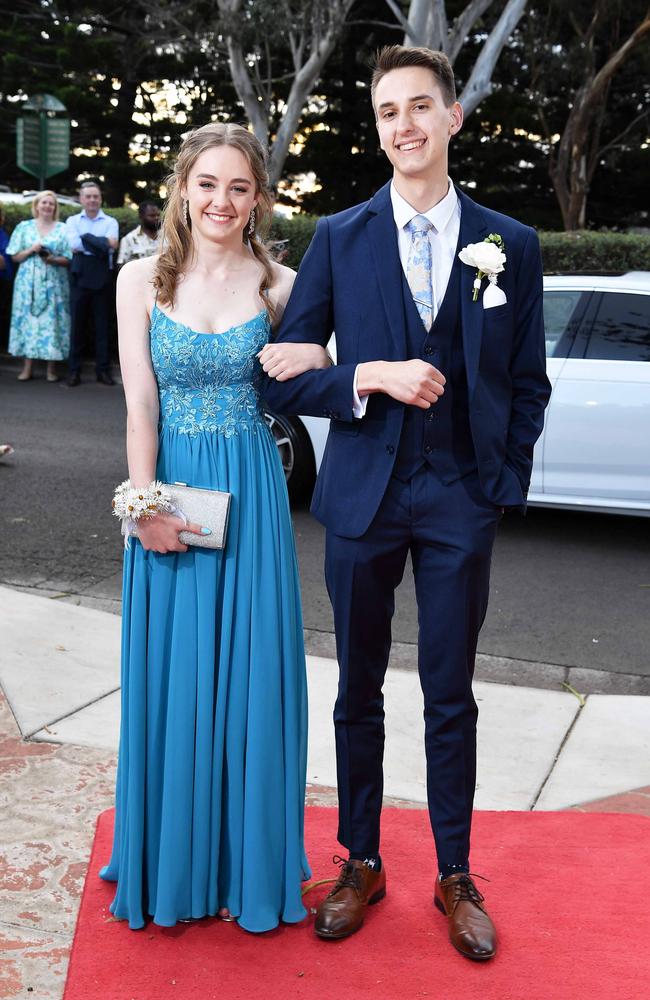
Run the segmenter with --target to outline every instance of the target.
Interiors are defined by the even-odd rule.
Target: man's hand
[[[357,390],[360,397],[375,392],[382,392],[401,402],[428,410],[444,392],[445,378],[441,372],[431,365],[421,360],[412,360],[400,362],[386,362],[382,361],[362,363],[358,367]]]

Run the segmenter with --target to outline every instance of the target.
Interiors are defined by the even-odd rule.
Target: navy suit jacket
[[[92,253],[86,254],[80,252],[74,253],[71,268],[72,282],[82,289],[98,290],[102,288],[108,283],[110,276],[110,249],[107,238],[95,236],[91,234],[82,234],[81,239],[84,249]]]
[[[358,537],[366,531],[382,500],[394,463],[403,422],[404,405],[382,393],[371,394],[364,419],[355,420],[352,409],[354,372],[358,363],[377,360],[400,361],[408,358],[396,227],[387,183],[370,201],[320,221],[303,260],[276,341],[326,343],[335,330],[338,364],[330,369],[308,372],[284,383],[268,379],[263,393],[268,407],[277,412],[330,417],[330,431],[312,502],[312,513],[331,530],[344,537]],[[468,383],[469,417],[481,486],[487,499],[498,506],[525,507],[535,443],[543,427],[543,413],[551,391],[545,368],[541,255],[536,232],[513,219],[479,206],[460,191],[460,246],[482,241],[491,233],[499,233],[505,242],[507,263],[497,282],[507,296],[507,303],[484,311],[481,291],[475,303],[472,298],[475,269],[461,264],[460,301],[462,339]]]

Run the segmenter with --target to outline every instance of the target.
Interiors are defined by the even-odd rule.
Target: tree
[[[304,109],[317,81],[341,34],[354,0],[273,0],[218,0],[232,79],[237,93],[255,133],[264,146],[270,146],[269,173],[272,186],[276,186],[281,176],[285,160]],[[289,68],[278,77],[276,68],[278,59],[289,55]],[[276,88],[279,83],[285,83],[284,94],[279,101]]]
[[[299,193],[299,205],[308,212],[328,214],[369,198],[386,181],[391,167],[379,147],[377,133],[370,100],[370,64],[374,51],[394,41],[395,25],[371,24],[376,12],[376,0],[357,0],[352,17],[321,74],[318,84],[318,103],[309,103],[303,114],[293,146],[285,163],[284,178],[300,190],[304,174],[315,174],[316,182],[312,189]]]
[[[59,191],[74,191],[78,178],[92,176],[102,180],[108,205],[121,205],[126,194],[137,201],[145,195],[158,195],[171,151],[177,147],[180,133],[213,117],[232,118],[236,113],[236,101],[225,58],[219,64],[201,45],[202,37],[196,23],[204,13],[200,3],[191,5],[195,20],[189,20],[184,30],[157,17],[153,0],[108,0],[102,3],[65,0],[20,0],[11,4],[0,3],[0,46],[4,51],[0,75],[0,170],[2,181],[20,189],[30,182],[15,165],[15,123],[26,96],[49,91],[65,103],[72,121],[70,169],[53,180]],[[174,0],[161,0],[166,11],[182,6]]]
[[[650,31],[650,8],[639,11],[640,4],[596,0],[596,2],[573,4],[568,12],[563,35],[560,11],[553,3],[547,11],[545,44],[536,48],[538,54],[533,75],[533,89],[536,95],[538,115],[545,134],[548,153],[548,170],[560,208],[565,229],[572,230],[586,227],[587,200],[596,170],[603,165],[606,152],[619,147],[649,120],[647,93],[634,102],[628,98],[616,125],[608,117],[608,103],[615,78]],[[553,88],[559,84],[562,93],[561,104],[564,110],[560,124],[553,112]]]
[[[396,0],[385,0],[388,6],[405,32],[403,44],[407,46],[424,46],[445,52],[453,66],[473,29],[481,30],[486,36],[459,97],[466,116],[470,114],[492,90],[492,79],[497,62],[503,49],[526,10],[527,0],[507,0],[498,18],[489,31],[485,32],[484,15],[493,5],[493,0],[471,0],[449,25],[446,0],[410,0],[408,15],[404,14]]]

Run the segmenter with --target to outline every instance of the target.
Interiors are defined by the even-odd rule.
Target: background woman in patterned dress
[[[23,367],[18,377],[18,381],[26,381],[32,378],[34,359],[47,361],[46,377],[48,382],[57,382],[56,361],[68,358],[70,335],[69,286],[67,270],[72,256],[64,224],[58,221],[59,209],[57,198],[52,191],[46,190],[36,195],[32,204],[33,221],[20,222],[13,232],[6,251],[19,266],[14,285],[9,342],[9,354],[24,357]]]

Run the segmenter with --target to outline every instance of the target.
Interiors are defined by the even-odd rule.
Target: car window
[[[580,290],[544,290],[543,304],[546,352],[546,357],[567,357],[576,328],[579,316],[582,315],[585,296]]]
[[[639,293],[605,292],[602,297],[584,356],[588,359],[623,360],[632,361],[650,361],[650,296]]]

